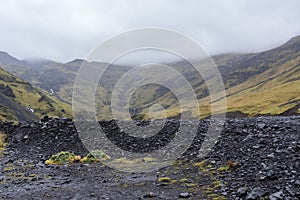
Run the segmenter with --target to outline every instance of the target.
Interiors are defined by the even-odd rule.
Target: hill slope
[[[300,105],[300,36],[293,38],[285,44],[277,48],[265,52],[249,55],[245,62],[251,67],[246,67],[246,74],[247,79],[243,82],[232,87],[227,90],[228,110],[231,111],[240,111],[252,116],[262,114],[281,114],[288,110]],[[259,73],[247,74],[247,73],[252,71],[259,71]],[[293,114],[299,113],[299,111],[295,110]],[[253,64],[248,60],[253,60]],[[242,68],[243,64],[239,67]]]
[[[0,119],[3,120],[13,121],[18,120],[22,121],[27,120],[35,120],[46,115],[51,116],[66,117],[70,117],[71,109],[69,105],[61,102],[48,94],[44,91],[40,89],[33,88],[29,83],[22,80],[23,79],[18,78],[2,69],[0,64]]]
[[[227,112],[239,113],[242,112],[245,116],[266,115],[292,115],[299,114],[300,102],[300,36],[293,38],[283,45],[268,51],[249,54],[226,54],[215,56],[213,58],[222,76],[226,90],[227,98]],[[199,100],[201,117],[206,117],[210,115],[210,98],[205,84],[203,80],[189,64],[182,61],[176,64],[175,69],[182,72],[187,79],[191,84],[196,92]],[[167,105],[170,115],[177,116],[179,108],[170,92],[167,92],[156,100],[151,101],[150,105],[144,102],[150,98],[145,98],[141,105],[146,105],[147,108],[156,103]],[[138,96],[143,97],[149,95],[152,97],[151,91],[157,92],[161,90],[150,87],[154,90],[141,90]],[[188,70],[180,69],[180,66],[187,66]],[[149,111],[145,108],[142,112],[145,114]],[[139,106],[139,102],[134,106]],[[205,65],[205,61],[201,64]]]

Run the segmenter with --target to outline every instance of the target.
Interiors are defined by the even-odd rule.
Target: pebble
[[[157,196],[154,192],[148,192],[142,197],[147,198],[153,198]]]
[[[179,196],[181,198],[189,198],[190,196],[190,194],[186,192],[184,193],[180,193]]]

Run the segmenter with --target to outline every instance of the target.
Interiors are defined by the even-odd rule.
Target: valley
[[[246,116],[272,115],[299,114],[300,89],[299,85],[300,77],[300,36],[293,38],[286,43],[276,48],[263,52],[247,54],[232,53],[219,55],[212,57],[219,70],[225,85],[227,98],[227,113],[234,113],[239,112]],[[6,53],[1,53],[0,62],[3,69],[24,80],[31,84],[40,94],[30,102],[27,100],[35,95],[25,97],[17,94],[16,101],[24,106],[32,106],[35,111],[42,105],[36,106],[36,99],[40,99],[43,95],[49,99],[59,102],[51,108],[46,106],[36,113],[39,118],[46,113],[50,116],[71,116],[72,90],[76,76],[81,64],[86,61],[80,59],[76,59],[65,64],[43,59],[39,60],[21,61],[13,57]],[[147,114],[150,107],[155,104],[160,104],[167,109],[168,117],[174,117],[180,114],[177,100],[174,96],[168,89],[158,85],[149,85],[143,86],[136,91],[130,101],[130,108],[138,111],[138,115],[148,118]],[[109,65],[109,66],[100,82],[96,93],[97,99],[98,120],[112,119],[112,114],[110,110],[110,104],[111,94],[117,81],[127,72],[133,67],[125,66]],[[190,64],[184,61],[169,63],[169,65],[183,75],[189,82],[193,88],[199,100],[201,119],[210,116],[210,102],[206,85],[201,76],[193,68]],[[105,67],[106,63],[89,62],[87,65],[92,68]],[[3,76],[1,82],[7,86],[8,82],[4,80],[6,75],[2,69]],[[205,65],[205,61],[201,61],[199,65]],[[64,109],[65,113],[57,112]],[[290,110],[294,112],[287,112]]]
[[[189,110],[180,110],[178,101],[168,88],[155,84],[145,85],[136,90],[130,101],[129,111],[135,124],[150,131],[163,123],[163,127],[154,137],[134,139],[125,132],[134,129],[130,124],[122,128],[118,127],[120,122],[114,120],[110,108],[112,92],[117,82],[133,66],[110,65],[97,89],[96,98],[99,124],[110,141],[122,149],[132,152],[150,153],[162,148],[173,140],[182,123],[188,125],[183,127],[196,126],[197,130],[190,147],[169,165],[147,172],[137,171],[153,166],[160,166],[165,163],[151,157],[139,157],[132,159],[125,157],[115,157],[105,153],[103,145],[97,148],[108,160],[98,162],[95,155],[89,154],[79,129],[72,120],[72,90],[77,72],[84,60],[78,59],[65,63],[60,63],[49,60],[39,60],[21,61],[4,52],[0,54],[0,199],[30,199],[41,199],[45,198],[56,199],[178,199],[244,199],[248,200],[259,199],[300,199],[299,129],[300,95],[300,35],[277,48],[262,52],[247,54],[232,53],[212,56],[222,76],[226,90],[227,118],[214,146],[205,156],[199,156],[207,134],[207,130],[215,123],[223,124],[220,119],[210,119],[211,111],[211,103],[206,84],[203,79],[187,61],[168,63],[187,79],[196,93],[200,107],[201,118],[186,121],[178,120],[179,116]],[[154,104],[161,104],[166,110],[168,119],[163,120],[158,116],[164,116],[159,109],[156,113],[157,118],[151,118],[148,111]],[[60,163],[48,162],[52,158],[58,158],[58,155],[71,155],[75,158],[68,158]],[[105,67],[107,63],[87,62],[91,70],[100,67]],[[97,133],[93,124],[86,124],[85,128],[92,135]],[[104,138],[93,138],[94,145]],[[205,67],[206,60],[198,62]],[[135,172],[126,172],[134,166]],[[156,76],[163,78],[163,73]]]

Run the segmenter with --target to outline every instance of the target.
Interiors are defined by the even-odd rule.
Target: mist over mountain
[[[300,90],[298,86],[300,77],[300,36],[296,36],[281,46],[270,50],[257,53],[244,54],[240,53],[230,53],[217,55],[212,57],[216,64],[221,74],[226,90],[228,106],[228,112],[239,112],[249,116],[268,114],[278,114],[289,113],[288,110],[292,110],[293,115],[299,113]],[[78,71],[82,63],[86,62],[91,69],[95,69],[101,67],[105,67],[108,63],[88,62],[82,59],[75,59],[66,63],[61,63],[45,59],[29,59],[22,61],[4,52],[0,52],[0,58],[1,68],[28,82],[34,86],[43,90],[69,105],[72,103],[72,88]],[[170,117],[179,115],[178,103],[175,97],[168,89],[158,85],[147,85],[139,88],[131,99],[130,104],[131,109],[135,109],[140,115],[145,116],[151,106],[158,103],[162,105],[169,110]],[[117,81],[127,72],[135,66],[127,65],[114,65],[109,66],[99,83],[98,92],[96,93],[99,109],[101,109],[100,119],[111,118],[112,114],[109,109],[111,102],[111,94]],[[189,63],[183,60],[169,63],[169,65],[183,75],[190,83],[197,95],[202,111],[204,117],[209,115],[209,104],[207,100],[209,93],[206,85],[202,78]],[[163,76],[161,73],[155,76]]]

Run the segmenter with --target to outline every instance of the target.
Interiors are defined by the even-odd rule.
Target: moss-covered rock
[[[91,151],[84,157],[79,161],[82,163],[94,163],[110,159],[110,158],[104,151],[98,150],[93,150]]]
[[[61,164],[72,163],[76,161],[78,161],[82,158],[81,157],[76,155],[73,153],[65,151],[62,151],[58,153],[51,156],[50,159],[46,160],[45,163],[48,164]]]

